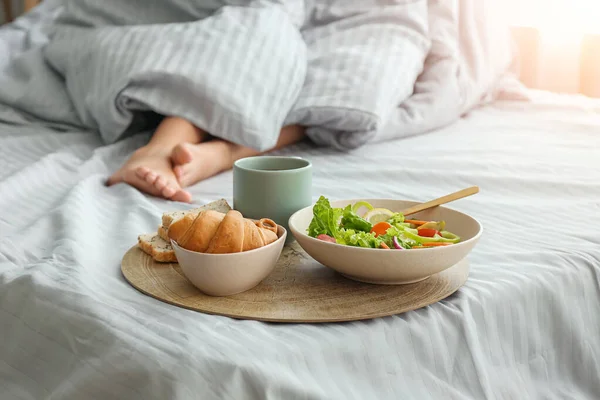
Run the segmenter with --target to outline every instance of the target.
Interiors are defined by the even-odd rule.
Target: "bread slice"
[[[138,236],[138,245],[142,250],[153,258],[156,262],[171,263],[176,263],[177,259],[174,251],[170,243],[164,240],[157,234],[153,233],[154,234],[144,234]]]
[[[206,210],[211,210],[220,212],[224,214],[231,210],[231,206],[227,202],[225,199],[220,199],[215,201],[194,209],[178,211],[164,213],[162,217],[162,225],[165,230],[168,230],[169,226],[175,221],[183,217],[188,214],[198,215],[201,211]]]
[[[170,239],[168,235],[168,229],[161,225],[160,227],[159,225],[157,232],[158,236],[168,243],[170,242]]]

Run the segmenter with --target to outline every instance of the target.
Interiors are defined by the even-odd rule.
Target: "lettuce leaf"
[[[401,213],[394,213],[392,217],[389,218],[387,222],[394,226],[396,226],[404,223],[405,219],[404,215]]]
[[[343,213],[342,208],[332,208],[328,199],[323,196],[322,195],[313,207],[313,218],[308,228],[308,235],[312,237],[316,237],[321,234],[325,234],[337,239],[340,237],[338,222]]]
[[[369,248],[379,248],[382,241],[373,234],[369,232],[358,231],[351,229],[346,229],[344,228],[340,230],[340,236],[337,243],[344,244],[350,246]]]
[[[343,217],[341,221],[341,226],[346,229],[365,232],[370,232],[372,228],[372,224],[366,220],[356,214],[353,210],[351,205],[349,205],[343,209]]]

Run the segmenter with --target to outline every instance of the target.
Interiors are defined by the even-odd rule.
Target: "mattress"
[[[363,147],[343,154],[303,142],[275,153],[305,157],[314,164],[313,200],[322,194],[330,198],[385,197],[423,201],[475,184],[482,192],[451,205],[483,222],[483,237],[470,256],[470,278],[458,292],[437,304],[404,314],[360,322],[321,325],[273,324],[212,316],[168,305],[138,292],[125,281],[120,271],[120,260],[141,233],[155,231],[162,212],[190,206],[147,196],[126,185],[104,186],[105,178],[148,138],[142,134],[106,147],[92,134],[30,126],[0,125],[0,362],[0,392],[3,399],[535,399],[592,399],[600,397],[600,174],[600,108],[598,102],[567,96],[536,95],[531,102],[499,101],[477,109],[446,128],[428,134]],[[195,204],[233,196],[231,170],[192,187]]]

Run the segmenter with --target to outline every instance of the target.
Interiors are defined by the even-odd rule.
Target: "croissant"
[[[168,236],[183,248],[192,251],[217,254],[233,253],[247,251],[262,247],[277,240],[277,226],[272,220],[265,218],[258,221],[244,218],[239,211],[231,210],[225,214],[211,210],[205,210],[196,215],[187,215],[171,224],[168,231]]]

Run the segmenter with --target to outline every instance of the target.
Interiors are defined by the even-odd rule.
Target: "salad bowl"
[[[447,269],[458,263],[468,255],[477,243],[482,233],[482,226],[475,218],[444,206],[438,206],[410,216],[410,220],[443,222],[445,231],[435,236],[442,244],[428,246],[410,239],[416,231],[399,212],[420,203],[414,201],[387,199],[356,199],[329,201],[322,197],[317,203],[296,212],[289,218],[289,228],[298,243],[310,256],[323,265],[332,269],[350,279],[367,283],[380,284],[406,284],[418,282]],[[340,210],[356,210],[354,215],[369,220],[368,213],[373,223],[384,221],[388,216],[390,222],[397,221],[408,227],[406,236],[399,234],[393,238],[393,246],[380,243],[373,245],[373,239],[364,233],[371,242],[357,242],[354,234],[344,229],[336,230],[343,227],[343,221]],[[337,239],[323,235],[315,237],[319,230],[331,232],[336,231]],[[378,209],[399,214],[378,217],[373,215]],[[362,213],[357,209],[362,203],[375,210]],[[397,230],[388,230],[386,235]],[[436,240],[425,238],[430,242]]]

